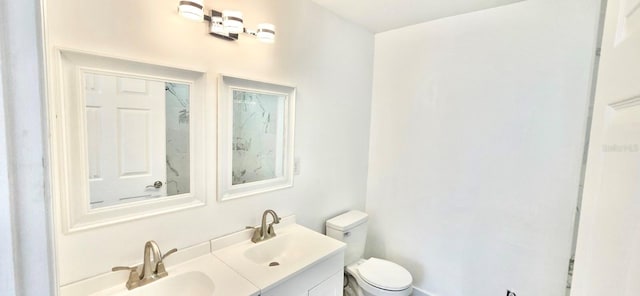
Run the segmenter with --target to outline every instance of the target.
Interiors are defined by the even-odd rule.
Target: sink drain
[[[280,264],[277,262],[273,262],[269,263],[270,268],[271,267],[275,266],[279,266]]]

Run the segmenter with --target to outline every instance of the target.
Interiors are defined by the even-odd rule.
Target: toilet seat
[[[412,279],[408,271],[399,265],[392,262],[376,258],[361,259],[357,262],[346,267],[347,273],[354,277],[360,288],[365,291],[365,295],[386,296],[407,296],[411,294],[413,290],[411,285]],[[368,276],[368,280],[364,279],[362,273]],[[364,265],[363,271],[360,271],[360,267]],[[376,276],[376,270],[378,275]],[[370,262],[370,264],[365,263]]]
[[[412,276],[405,268],[395,263],[385,260],[372,257],[359,265],[358,272],[362,279],[371,285],[378,288],[390,291],[399,291],[404,290],[410,287],[412,282]]]

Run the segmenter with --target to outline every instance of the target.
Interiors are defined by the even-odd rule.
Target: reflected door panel
[[[90,181],[91,208],[111,206],[126,201],[133,201],[155,197],[166,196],[165,142],[165,83],[140,79],[85,73],[85,92]],[[158,180],[164,185],[157,188],[152,185]]]

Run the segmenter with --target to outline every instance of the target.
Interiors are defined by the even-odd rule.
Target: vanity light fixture
[[[178,8],[179,14],[188,19],[196,21],[203,21],[204,17],[203,4],[203,0],[194,0],[190,1],[180,1]]]
[[[224,10],[222,13],[223,26],[229,33],[234,34],[238,34],[244,31],[243,16],[242,12],[229,10]]]
[[[263,23],[258,25],[258,28],[255,34],[256,37],[261,41],[267,43],[273,43],[275,40],[275,27],[273,24]]]
[[[179,2],[178,10],[179,14],[188,19],[201,22],[205,20],[209,22],[209,33],[213,36],[227,40],[234,41],[238,39],[240,33],[252,36],[265,43],[274,43],[275,39],[275,25],[267,23],[261,23],[256,30],[249,30],[244,27],[244,21],[242,12],[231,10],[223,10],[222,12],[215,10],[211,10],[209,15],[204,14],[204,9],[203,0],[184,0]]]

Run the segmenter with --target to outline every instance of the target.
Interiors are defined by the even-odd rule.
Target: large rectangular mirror
[[[53,167],[60,172],[53,185],[62,202],[64,224],[66,232],[71,232],[196,206],[204,205],[204,166],[195,166],[194,161],[203,159],[203,136],[197,137],[204,132],[202,110],[205,75],[200,72],[60,49],[60,94],[53,97],[51,107],[54,134],[52,138]]]

